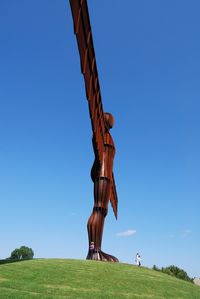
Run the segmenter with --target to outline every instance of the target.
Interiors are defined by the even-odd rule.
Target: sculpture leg
[[[87,259],[101,260],[108,261],[118,261],[118,259],[101,251],[102,235],[103,235],[104,221],[107,214],[107,212],[109,200],[111,193],[111,181],[106,178],[100,178],[94,181],[94,206],[93,211],[88,221],[88,226],[87,224],[88,231],[89,247],[92,241],[93,243],[94,241],[94,250],[89,250],[88,254]]]

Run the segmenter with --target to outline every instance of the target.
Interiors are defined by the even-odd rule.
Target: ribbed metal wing
[[[88,102],[91,121],[93,133],[93,145],[96,157],[101,165],[102,164],[102,160],[104,148],[103,136],[105,131],[104,119],[103,108],[97,69],[94,47],[90,22],[88,10],[87,1],[85,0],[69,0],[72,12],[73,19],[74,25],[74,30],[77,40],[80,57],[81,70],[84,77],[86,93],[86,95]]]

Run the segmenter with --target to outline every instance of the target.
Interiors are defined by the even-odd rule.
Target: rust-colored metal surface
[[[93,134],[92,140],[95,157],[94,163],[91,172],[91,177],[94,183],[94,205],[92,213],[89,218],[87,226],[88,232],[89,248],[87,258],[88,259],[118,262],[117,258],[102,251],[101,249],[104,221],[108,211],[108,205],[110,200],[116,219],[117,217],[117,207],[118,201],[113,171],[113,164],[115,153],[115,148],[113,140],[111,136],[110,131],[114,124],[114,119],[112,115],[103,111],[103,107],[101,97],[100,87],[98,75],[94,48],[90,22],[87,1],[85,0],[69,0],[70,2],[74,25],[74,30],[77,40],[80,57],[81,70],[84,77],[86,93],[86,95],[88,102],[92,128]]]

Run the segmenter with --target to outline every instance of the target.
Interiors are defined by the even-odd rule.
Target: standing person
[[[141,257],[138,252],[136,255],[135,261],[137,266],[141,266]]]
[[[89,246],[89,249],[88,256],[91,257],[91,260],[94,254],[94,242],[91,242]]]
[[[94,253],[94,242],[91,242],[90,245],[89,249],[92,254]]]

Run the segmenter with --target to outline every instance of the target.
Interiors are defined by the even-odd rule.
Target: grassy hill
[[[76,298],[99,298],[104,299],[111,298],[156,299],[200,299],[200,287],[194,285],[188,282],[182,281],[159,272],[144,268],[140,268],[131,265],[99,262],[78,260],[58,259],[40,259],[8,264],[0,265],[0,298],[3,299],[30,299],[34,298],[47,299]]]

